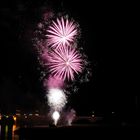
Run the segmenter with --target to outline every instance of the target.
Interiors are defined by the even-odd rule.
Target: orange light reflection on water
[[[14,134],[14,131],[19,128],[18,127],[17,125],[13,125],[12,132],[12,140],[18,140],[19,139],[17,135]]]

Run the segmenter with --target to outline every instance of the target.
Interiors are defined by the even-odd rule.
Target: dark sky
[[[71,106],[75,108],[79,113],[84,114],[88,113],[92,110],[103,113],[108,112],[115,111],[121,114],[129,114],[129,112],[135,112],[138,98],[135,88],[134,77],[135,79],[135,66],[133,46],[135,46],[132,26],[134,19],[134,14],[131,9],[132,7],[121,4],[112,3],[111,7],[109,3],[98,3],[85,1],[77,2],[73,0],[71,1],[53,0],[47,1],[41,0],[37,1],[31,0],[15,0],[11,1],[5,0],[0,2],[0,62],[1,66],[0,71],[0,109],[3,111],[8,111],[17,108],[28,110],[39,108],[43,106],[44,102],[44,94],[39,79],[41,71],[37,70],[39,66],[37,60],[36,54],[29,38],[33,29],[40,18],[42,9],[48,4],[54,8],[56,12],[65,11],[77,21],[79,22],[81,28],[83,45],[85,51],[91,64],[92,72],[92,76],[91,81],[80,86],[77,94],[71,96]]]

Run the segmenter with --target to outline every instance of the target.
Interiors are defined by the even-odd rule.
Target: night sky
[[[108,3],[98,3],[83,1],[79,2],[73,1],[56,0],[49,1],[39,0],[38,2],[33,0],[17,0],[11,1],[5,0],[0,2],[0,65],[1,63],[0,72],[0,110],[4,112],[13,111],[16,109],[21,109],[27,111],[43,108],[45,100],[44,97],[44,93],[40,79],[40,74],[39,65],[36,52],[31,41],[32,33],[35,28],[36,24],[40,19],[42,11],[49,5],[57,12],[64,11],[74,18],[78,22],[79,22],[82,34],[81,37],[83,44],[84,52],[86,53],[91,64],[92,72],[92,76],[90,82],[80,85],[79,88],[78,93],[72,95],[70,102],[71,106],[76,109],[79,114],[89,114],[93,110],[99,113],[106,113],[114,111],[123,116],[127,116],[136,112],[139,105],[137,93],[135,90],[135,68],[134,53],[133,49],[135,45],[134,36],[131,21],[134,21],[134,17],[130,7],[114,3],[113,2],[111,7]]]

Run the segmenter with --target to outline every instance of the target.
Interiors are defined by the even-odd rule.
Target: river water
[[[17,125],[10,125],[12,126],[8,125],[0,125],[0,140],[19,140],[19,136],[14,134],[14,131],[19,128]]]

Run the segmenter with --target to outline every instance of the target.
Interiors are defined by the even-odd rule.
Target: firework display
[[[71,82],[75,80],[75,76],[80,74],[82,73],[84,69],[84,65],[83,64],[85,61],[82,54],[80,52],[78,48],[78,44],[79,45],[77,40],[79,31],[78,25],[75,21],[68,18],[68,16],[64,16],[53,18],[49,18],[49,16],[48,15],[48,19],[44,19],[43,23],[39,23],[39,36],[43,36],[43,38],[38,38],[37,43],[37,48],[39,51],[39,57],[40,63],[43,67],[45,71],[50,75],[44,78],[43,79],[43,84],[46,90],[47,94],[46,96],[48,100],[48,104],[50,107],[52,113],[53,111],[52,118],[54,120],[54,124],[57,125],[58,118],[60,117],[61,112],[65,106],[67,102],[67,96],[65,92],[65,88],[67,84],[71,81]]]
[[[61,111],[61,110],[65,105],[67,101],[66,100],[66,96],[63,91],[64,90],[53,88],[55,89],[49,89],[47,96],[48,96],[48,103],[52,108],[54,110]]]

